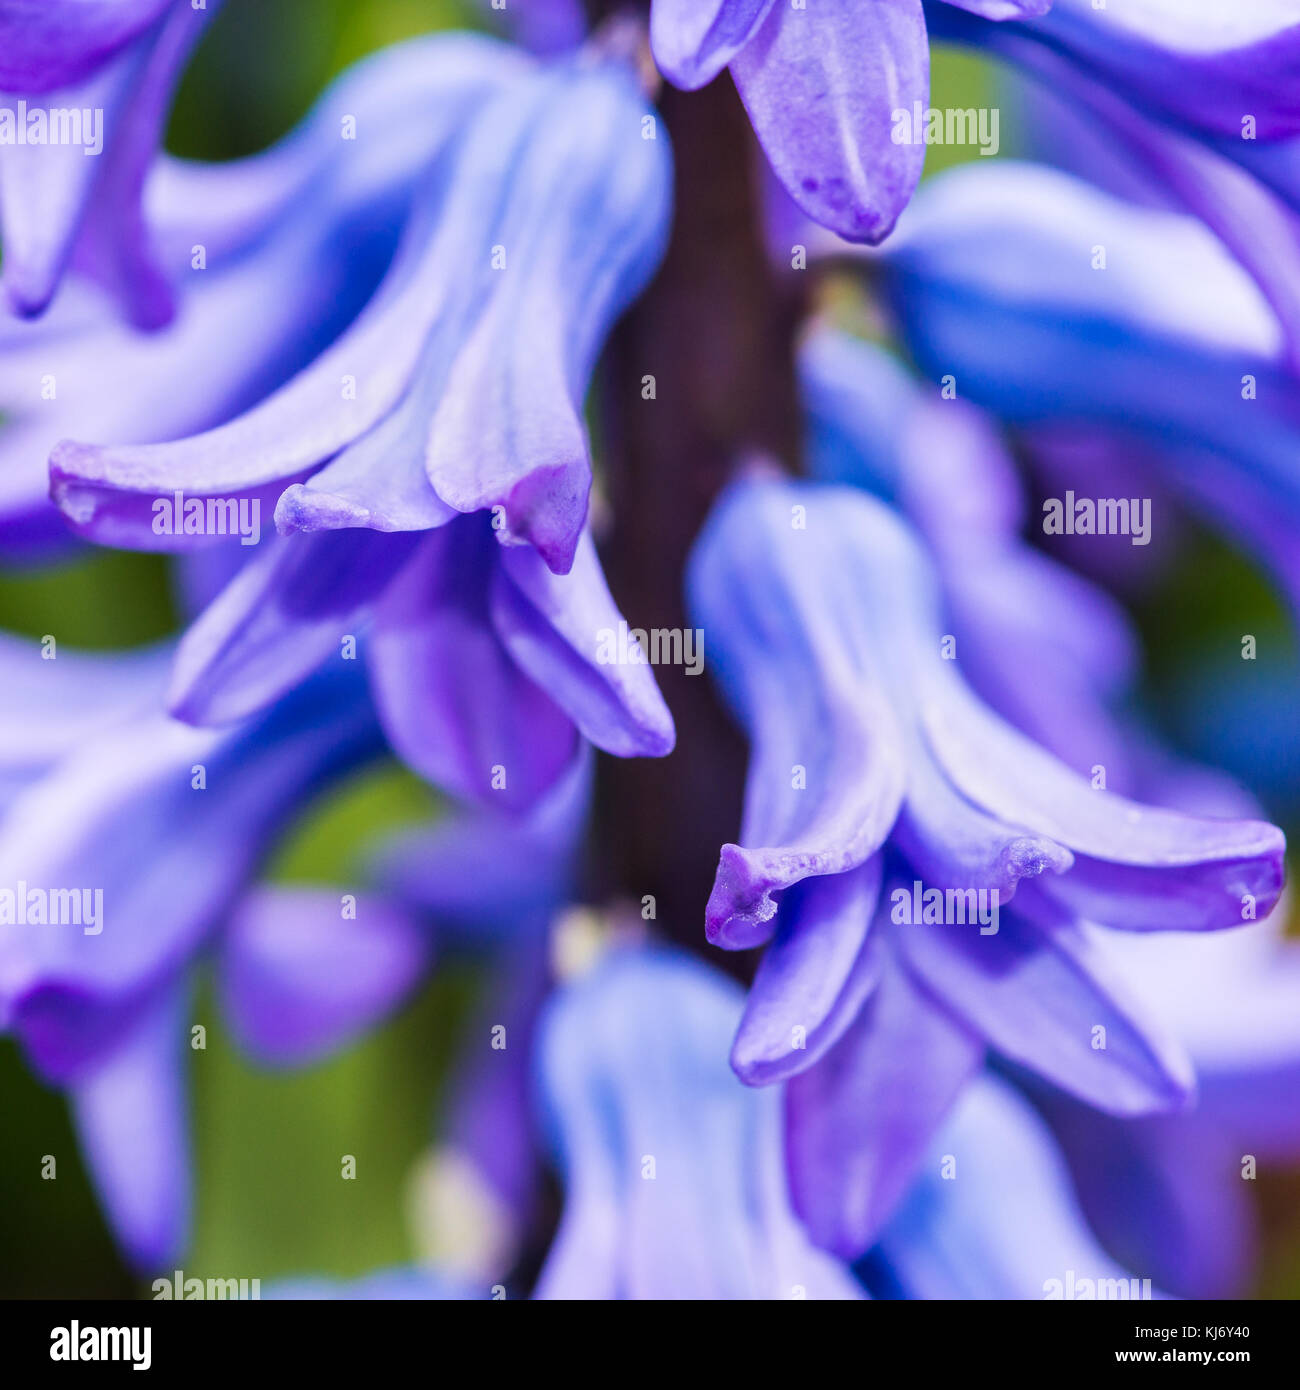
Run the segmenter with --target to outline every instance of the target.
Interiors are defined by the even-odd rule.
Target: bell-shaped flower
[[[732,1051],[733,1067],[752,1084],[795,1078],[788,1089],[789,1144],[795,1202],[820,1242],[854,1257],[867,1247],[946,1110],[990,1048],[1095,1106],[1128,1115],[1183,1103],[1193,1086],[1190,1065],[1176,1042],[1141,1017],[1106,960],[1101,928],[1192,931],[1232,926],[1269,910],[1281,889],[1284,839],[1264,822],[1201,819],[1134,803],[1088,782],[988,710],[967,686],[943,621],[938,584],[922,548],[895,513],[863,492],[751,478],[734,484],[717,506],[692,556],[689,585],[695,617],[708,635],[712,667],[752,744],[741,843],[724,846],[705,918],[709,940],[730,950],[767,945]]]
[[[725,1048],[741,1007],[740,991],[728,980],[692,958],[664,949],[614,947],[591,970],[553,995],[539,1025],[537,1065],[544,1124],[557,1152],[565,1190],[564,1212],[534,1293],[542,1299],[721,1299],[858,1298],[864,1295],[846,1266],[812,1246],[789,1205],[776,1094],[742,1088],[725,1066]]]
[[[61,445],[52,459],[52,493],[79,532],[114,544],[158,549],[157,503],[180,494],[201,508],[275,498],[279,537],[264,545],[191,629],[181,647],[170,700],[174,712],[193,723],[222,723],[255,714],[372,623],[365,649],[384,726],[399,755],[454,794],[525,807],[560,779],[579,752],[580,734],[616,756],[661,755],[672,746],[672,725],[648,666],[598,662],[598,634],[620,625],[584,522],[592,471],[580,408],[593,358],[613,319],[651,273],[665,241],[670,189],[669,151],[632,75],[620,60],[583,55],[514,80],[480,102],[427,178],[390,268],[360,316],[302,372],[247,413],[203,434],[158,446]],[[211,536],[172,530],[162,546],[210,545]]]
[[[389,263],[417,186],[477,103],[527,70],[526,62],[501,43],[462,34],[417,40],[384,50],[341,76],[297,129],[260,155],[211,167],[161,156],[148,187],[147,211],[159,262],[181,290],[179,313],[167,327],[147,334],[123,324],[108,301],[84,281],[72,278],[48,313],[35,323],[0,323],[0,544],[11,559],[69,543],[68,526],[50,502],[49,453],[62,438],[109,439],[129,445],[181,438],[222,423],[253,405],[306,366],[346,328],[373,292]],[[174,526],[154,532],[152,508],[146,533],[117,536],[106,518],[93,535],[108,543],[175,545]],[[278,490],[257,497],[260,510],[273,511]],[[339,138],[355,127],[356,139]]]

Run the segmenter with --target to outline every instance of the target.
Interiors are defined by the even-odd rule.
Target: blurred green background
[[[455,1038],[474,995],[474,980],[446,970],[396,1020],[346,1055],[301,1072],[266,1074],[249,1067],[229,1045],[206,998],[195,1018],[209,1029],[207,1049],[190,1053],[197,1180],[196,1242],[183,1263],[187,1275],[267,1278],[306,1271],[354,1275],[413,1256],[405,1192],[414,1161],[429,1142]],[[255,151],[291,128],[333,76],[363,54],[412,34],[478,23],[483,12],[466,0],[227,0],[183,82],[168,135],[169,149],[188,156],[223,160]],[[0,1189],[3,1193],[0,1296],[123,1296],[146,1291],[120,1264],[84,1177],[62,1099],[30,1078],[13,1043],[0,1039]],[[83,550],[67,565],[36,573],[0,573],[0,627],[77,646],[111,648],[156,639],[178,628],[165,560],[157,557]],[[1189,663],[1249,630],[1289,652],[1294,649],[1281,608],[1267,586],[1238,555],[1197,537],[1136,612],[1150,657],[1149,691],[1158,709]],[[389,829],[421,820],[436,809],[432,793],[394,764],[361,777],[313,811],[276,856],[270,874],[277,879],[355,884],[366,847]],[[1300,1295],[1300,1179],[1259,1181],[1269,1218],[1261,1291],[1274,1295]],[[962,107],[996,104],[995,75],[983,61],[967,54],[935,51],[932,104]],[[928,152],[927,177],[976,151],[936,145]],[[339,1157],[348,1152],[359,1159],[356,1181],[339,1180]],[[39,1181],[42,1154],[58,1157],[58,1181]]]

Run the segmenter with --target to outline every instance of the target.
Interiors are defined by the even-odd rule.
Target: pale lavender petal
[[[921,1167],[921,1177],[883,1233],[877,1253],[901,1296],[914,1299],[1041,1299],[1067,1297],[1067,1281],[1075,1279],[1078,1298],[1100,1280],[1115,1281],[1116,1296],[1141,1296],[1144,1286],[1100,1247],[1085,1218],[1051,1134],[1016,1091],[987,1075],[967,1089]],[[1153,1275],[1151,1265],[1136,1264],[1132,1268]]]
[[[784,1183],[773,1166],[779,1141],[777,1093],[743,1088],[725,1065],[725,1048],[740,1009],[739,993],[732,984],[691,958],[662,950],[616,950],[589,974],[552,997],[539,1031],[540,1090],[564,1172],[565,1212],[536,1289],[540,1298],[790,1298],[800,1289],[838,1298],[862,1296],[845,1269],[837,1281],[826,1258],[795,1228]]]
[[[677,87],[693,90],[704,86],[715,78],[754,34],[773,6],[774,0],[653,0],[650,21],[650,40],[656,64],[665,77]]]
[[[984,1058],[984,1045],[976,1035],[925,996],[892,961],[856,1023],[818,1064],[787,1084],[787,1149],[793,1203],[817,1244],[852,1261],[866,1252],[907,1190],[937,1129]]]
[[[123,1023],[122,1010],[155,981],[176,970],[203,946],[268,851],[289,815],[319,788],[377,755],[382,745],[359,670],[343,670],[313,678],[261,718],[230,732],[199,731],[156,714],[138,718],[118,731],[80,745],[12,804],[0,823],[0,887],[72,891],[82,924],[69,906],[67,925],[0,924],[0,1020],[19,1034],[39,1068],[57,1079],[76,1075]]]
[[[0,806],[85,739],[156,706],[171,657],[170,647],[99,653],[66,650],[6,636],[0,638]]]

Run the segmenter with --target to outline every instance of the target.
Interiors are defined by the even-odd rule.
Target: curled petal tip
[[[722,847],[715,883],[706,908],[706,935],[710,942],[725,949],[746,949],[764,942],[771,934],[767,926],[775,917],[778,906],[772,895],[772,880],[759,868],[752,854],[735,844],[727,844]]]
[[[1009,901],[1021,879],[1038,877],[1047,872],[1059,875],[1068,871],[1075,862],[1073,853],[1066,847],[1041,837],[1026,836],[1009,842],[1003,854],[1003,867],[1007,877],[1007,884],[1002,893],[1001,901]]]
[[[274,519],[277,532],[283,536],[304,532],[336,529],[353,526],[368,526],[374,529],[386,529],[376,525],[373,513],[337,495],[308,488],[301,484],[293,484],[282,493],[275,510]]]

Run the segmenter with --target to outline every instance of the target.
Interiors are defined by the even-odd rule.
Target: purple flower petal
[[[443,819],[435,825],[401,832],[387,840],[369,863],[370,877],[397,901],[435,920],[440,942],[478,952],[499,944],[524,942],[543,933],[552,916],[572,893],[581,837],[589,809],[592,758],[588,749],[550,793],[523,817],[475,808]]]
[[[1064,921],[1043,932],[1011,910],[1001,914],[995,934],[984,935],[976,926],[907,924],[895,936],[903,959],[927,989],[1001,1053],[1101,1109],[1118,1114],[1136,1114],[1174,1107],[1192,1096],[1195,1076],[1185,1052],[1127,999],[1121,973],[1106,961],[1100,945]]]
[[[518,664],[572,718],[584,736],[600,748],[618,757],[663,756],[672,751],[675,735],[671,716],[648,665],[600,662],[601,635],[616,633],[622,618],[610,594],[589,533],[583,531],[570,573],[558,576],[546,566],[539,554],[524,548],[502,548],[492,582],[490,617],[504,646]]]
[[[68,283],[50,313],[37,324],[10,324],[0,335],[6,427],[0,439],[6,482],[0,513],[49,510],[46,460],[59,439],[106,440],[132,444],[186,438],[244,412],[311,362],[354,318],[384,275],[416,185],[425,177],[439,139],[473,103],[517,72],[505,46],[472,36],[441,36],[397,46],[355,67],[332,87],[301,127],[263,154],[225,164],[200,165],[162,158],[150,186],[151,221],[170,272],[187,283],[183,313],[164,331],[145,335],[128,331],[78,281]],[[52,493],[77,530],[100,542],[146,549],[184,549],[211,545],[211,537],[156,531],[156,502],[179,488],[190,498],[205,496],[192,479],[174,477],[165,491],[146,484],[135,492],[78,472],[86,446],[66,445],[56,452]],[[268,519],[284,483],[278,481],[244,494]],[[344,116],[355,120],[363,139],[342,143],[337,136]],[[422,470],[422,433],[413,470],[420,490],[432,498]],[[42,377],[57,383],[57,400],[41,400]],[[206,247],[206,269],[192,268],[194,245]],[[395,492],[402,476],[392,467],[381,476]],[[451,510],[431,499],[441,516]]]
[[[11,637],[0,638],[0,808],[83,740],[154,707],[172,654],[163,647],[100,654],[54,649]],[[51,660],[43,656],[46,649],[54,652]]]
[[[102,65],[113,53],[154,22],[176,0],[4,0],[0,5],[0,89],[19,92],[34,92],[69,86]]]
[[[773,5],[774,0],[653,0],[650,21],[650,40],[656,64],[665,77],[677,87],[689,90],[701,88],[714,79],[756,32]]]
[[[477,105],[483,107],[456,155],[426,191],[423,207],[413,215],[402,245],[378,292],[355,322],[303,372],[251,410],[218,428],[164,445],[118,446],[62,445],[51,463],[66,492],[73,485],[91,495],[107,490],[156,496],[181,488],[189,495],[229,494],[273,483],[287,484],[340,451],[382,420],[406,392],[430,333],[446,318],[457,325],[466,309],[486,289],[491,272],[487,256],[477,272],[467,275],[461,263],[464,247],[479,240],[500,196],[499,178],[505,178],[545,89],[534,89],[530,100],[515,93],[492,100],[480,77],[459,89],[428,136],[431,158]]]
[[[500,550],[485,519],[464,517],[424,536],[416,553],[374,608],[374,629],[367,639],[367,657],[375,698],[386,733],[398,755],[424,777],[457,797],[515,812],[530,806],[561,778],[579,754],[578,734],[566,713],[520,667],[490,622],[490,594]]]
[[[1225,1299],[1247,1295],[1257,1247],[1253,1204],[1240,1175],[1241,1153],[1251,1150],[1208,1107],[1205,1093],[1193,1114],[1124,1120],[1112,1118],[1059,1094],[1035,1092],[1033,1097],[1053,1130],[1067,1160],[1082,1209],[1103,1246],[1132,1269],[1141,1271],[1177,1297]]]
[[[818,1064],[786,1085],[786,1139],[793,1204],[817,1244],[851,1261],[865,1253],[910,1185],[918,1163],[955,1100],[984,1059],[984,1044],[920,991],[892,960],[856,1023]]]
[[[1300,107],[1293,98],[1300,65],[1300,21],[1288,0],[1263,0],[1228,10],[1217,0],[1127,0],[1099,9],[1089,0],[1056,0],[1050,12],[1030,23],[988,25],[932,11],[930,23],[936,38],[960,37],[1032,63],[1025,50],[1040,45],[1068,55],[1081,69],[1096,74],[1105,84],[1166,118],[1204,132],[1241,138],[1243,116],[1255,116],[1260,140],[1275,140],[1300,131]]]
[[[295,1066],[315,1061],[344,1046],[382,1021],[401,1004],[431,966],[433,945],[426,930],[404,911],[375,896],[354,897],[354,916],[344,917],[343,894],[322,889],[263,889],[245,899],[222,934],[218,952],[219,992],[225,1016],[239,1045],[260,1062],[277,1066]]]
[[[12,305],[23,314],[36,314],[46,309],[76,243],[79,263],[120,298],[135,325],[151,329],[168,322],[174,310],[171,288],[158,266],[141,208],[145,178],[159,147],[172,92],[191,49],[221,1],[197,11],[189,4],[177,3],[72,87],[47,93],[47,107],[102,111],[101,150],[91,157],[81,144],[5,146],[0,164],[5,252],[5,283]]]
[[[548,940],[534,915],[529,936],[519,932],[496,963],[491,990],[468,1029],[457,1067],[444,1133],[446,1142],[481,1174],[509,1216],[515,1238],[525,1230],[535,1201],[541,1171],[538,1138],[532,1112],[534,1088],[533,1061],[535,1024],[551,987],[547,960]]]
[[[532,53],[543,55],[558,54],[577,47],[586,35],[586,16],[582,0],[515,0],[507,5],[494,4],[489,0],[478,0],[480,7],[489,11],[491,19],[497,22],[504,20],[514,40]]]
[[[1033,822],[1019,824],[989,815],[959,793],[921,745],[914,748],[910,759],[906,798],[891,838],[928,885],[944,888],[981,889],[997,893],[1001,902],[1011,899],[1021,881],[1049,873],[1060,876],[1070,870],[1076,861],[1070,851],[1050,837],[1024,828]]]
[[[924,144],[895,142],[894,112],[927,104],[929,88],[929,50],[921,0],[873,0],[868,4],[853,3],[796,9],[783,2],[775,5],[753,39],[732,60],[732,72],[756,132],[778,176],[796,202],[812,218],[850,241],[878,243],[888,235],[917,185],[924,159]]]
[[[366,620],[370,608],[414,554],[418,537],[353,530],[270,539],[189,628],[179,647],[167,700],[173,716],[198,725],[224,725],[255,714],[292,689],[332,655],[342,659],[341,640]]]
[[[479,252],[487,261],[500,253],[505,263],[490,272],[496,282],[484,312],[460,344],[441,403],[430,425],[426,469],[439,497],[461,511],[501,508],[503,539],[532,543],[556,572],[567,572],[580,536],[590,484],[590,457],[580,411],[593,360],[611,323],[647,281],[663,253],[671,205],[671,160],[665,135],[645,123],[652,119],[630,71],[612,65],[556,74],[565,96],[545,103],[515,171],[500,220]]]
[[[143,1274],[168,1266],[182,1254],[188,1240],[191,1200],[189,1183],[190,1161],[184,1072],[189,1020],[188,990],[167,982],[141,1007],[128,1031],[72,1084],[70,1096],[73,1118],[91,1178],[109,1222],[133,1266]]]
[[[198,730],[152,714],[80,745],[16,800],[0,822],[0,887],[71,891],[81,906],[82,925],[0,924],[0,1018],[21,1037],[38,1067],[57,1079],[76,1074],[122,1026],[121,1011],[155,981],[179,968],[203,945],[273,843],[273,836],[306,796],[378,753],[380,738],[358,673],[343,671],[310,680],[260,719],[227,733]],[[137,849],[143,842],[152,848],[143,861]]]
[[[853,871],[824,878],[810,878],[790,889],[783,897],[776,936],[764,954],[752,984],[731,1053],[731,1066],[747,1085],[769,1085],[812,1067],[850,1026],[878,981],[881,967],[880,942],[872,927],[880,885],[881,865],[878,856]]]
[[[957,682],[951,680],[945,693],[921,711],[930,751],[956,789],[974,804],[1007,823],[1032,825],[1075,853],[1075,868],[1058,881],[1041,880],[1037,891],[1064,898],[1107,925],[1137,929],[1202,929],[1240,924],[1248,908],[1258,916],[1267,915],[1282,888],[1285,837],[1267,822],[1205,819],[1141,805],[1092,786],[983,709]]]
[[[833,534],[793,530],[800,502],[778,490],[737,489],[716,508],[700,539],[687,577],[691,606],[707,637],[711,666],[751,736],[753,748],[740,846],[725,845],[705,916],[710,941],[733,950],[760,944],[771,936],[780,892],[808,875],[843,872],[863,863],[879,848],[897,816],[903,788],[902,740],[879,684],[880,672],[863,660],[862,643],[845,639],[860,603]],[[762,567],[750,564],[755,545],[765,554]]]
[[[1022,18],[1033,18],[1046,14],[1053,4],[1053,0],[944,0],[949,4],[989,20],[1000,21]]]

